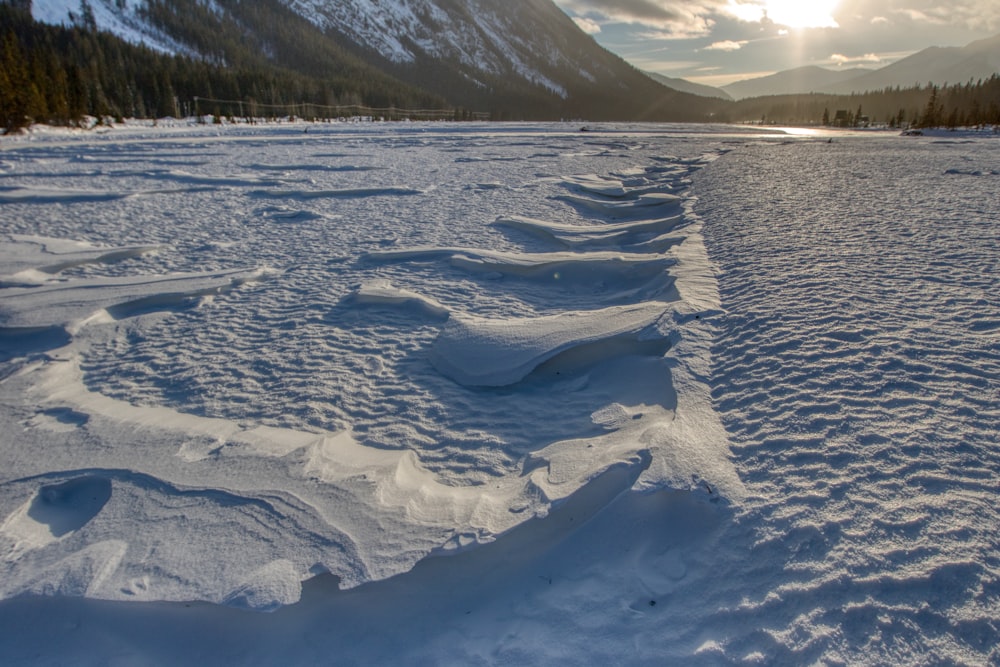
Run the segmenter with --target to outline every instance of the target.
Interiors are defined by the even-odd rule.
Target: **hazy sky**
[[[818,65],[828,67],[881,67],[929,46],[959,46],[1000,33],[1000,0],[875,0],[555,0],[584,30],[592,34],[599,43],[644,70],[715,86],[803,65]]]

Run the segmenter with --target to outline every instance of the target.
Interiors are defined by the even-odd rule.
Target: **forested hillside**
[[[319,113],[316,107],[359,104],[374,107],[449,109],[447,100],[399,81],[345,53],[339,53],[333,43],[290,38],[282,43],[299,45],[288,56],[303,63],[301,71],[280,67],[252,55],[254,48],[226,49],[226,34],[201,21],[208,17],[190,17],[192,29],[204,43],[222,49],[214,59],[167,55],[139,45],[130,44],[109,33],[98,31],[84,20],[71,28],[37,23],[24,8],[0,2],[0,127],[17,128],[31,121],[74,124],[86,115],[97,117],[158,117],[188,115],[195,113],[281,115]],[[244,101],[244,105],[203,102],[196,109],[196,98]],[[268,20],[262,8],[261,21]]]
[[[351,112],[336,107],[355,105],[378,108],[429,109],[456,118],[476,117],[503,120],[548,120],[566,118],[598,120],[705,121],[718,111],[718,102],[672,90],[655,82],[597,44],[548,0],[535,0],[497,10],[494,19],[507,21],[513,32],[500,41],[454,2],[453,32],[467,26],[470,35],[462,35],[481,61],[458,56],[443,36],[439,55],[415,47],[412,61],[398,61],[331,27],[323,29],[280,0],[217,0],[209,5],[189,0],[149,0],[129,7],[128,19],[167,38],[189,55],[175,56],[130,43],[99,29],[88,0],[82,0],[70,26],[35,23],[26,0],[0,0],[8,66],[2,103],[5,128],[33,121],[73,122],[84,114],[99,117],[186,115],[196,112],[229,115],[336,116]],[[528,35],[543,36],[545,54],[536,54]]]

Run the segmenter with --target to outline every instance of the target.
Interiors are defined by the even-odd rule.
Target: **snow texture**
[[[997,550],[1000,408],[1000,300],[995,140],[837,134],[835,142],[717,127],[611,126],[583,134],[561,125],[332,124],[302,129],[289,125],[115,129],[106,135],[40,132],[0,143],[0,459],[0,652],[13,664],[326,662],[445,664],[991,664],[999,659]]]

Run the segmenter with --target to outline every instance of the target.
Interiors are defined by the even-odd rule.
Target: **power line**
[[[474,120],[489,120],[490,114],[486,112],[465,111],[457,109],[409,109],[394,107],[371,107],[359,104],[339,105],[326,105],[307,102],[280,104],[271,104],[248,100],[231,100],[193,96],[197,116],[199,103],[234,105],[239,107],[241,117],[245,106],[253,116],[256,109],[276,109],[304,116],[316,115],[304,112],[318,110],[332,112],[336,115],[378,115],[432,118],[454,118],[457,113]]]

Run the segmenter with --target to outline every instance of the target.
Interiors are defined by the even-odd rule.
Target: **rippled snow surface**
[[[199,599],[267,610],[297,601],[301,579],[328,571],[355,589],[343,593],[317,579],[310,599],[261,618],[222,609],[170,616],[166,628],[195,628],[204,617],[222,631],[189,644],[162,638],[163,608],[0,603],[0,613],[20,629],[7,645],[18,657],[49,641],[44,618],[94,618],[88,632],[58,634],[70,654],[86,655],[93,628],[123,655],[163,664],[193,659],[320,662],[336,654],[350,664],[385,663],[406,655],[415,664],[996,664],[1000,645],[1000,153],[996,139],[836,135],[833,142],[706,128],[611,126],[586,134],[564,126],[396,125],[251,129],[17,144],[0,156],[2,380],[5,469],[0,475],[0,533],[6,596],[27,591],[134,600]]]
[[[715,165],[697,184],[710,255],[718,265],[723,306],[728,312],[713,348],[714,396],[739,461],[738,469],[752,496],[737,519],[750,530],[748,550],[725,576],[728,581],[772,582],[759,587],[737,586],[739,604],[713,614],[712,624],[757,627],[732,638],[723,652],[730,657],[759,653],[769,662],[857,664],[981,664],[998,660],[1000,602],[1000,272],[999,148],[994,142],[898,141],[896,137],[821,143],[751,145]]]

